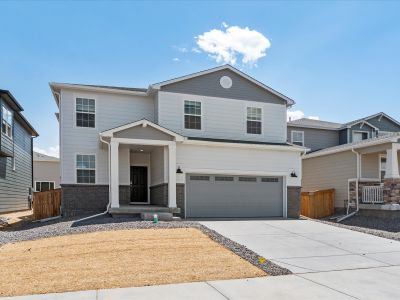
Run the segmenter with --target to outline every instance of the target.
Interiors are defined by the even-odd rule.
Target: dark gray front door
[[[147,167],[137,166],[131,166],[130,172],[131,184],[131,202],[145,203],[148,201],[147,196],[148,187],[147,182]]]
[[[186,193],[187,197],[186,204],[186,217],[194,217],[198,218],[207,217],[229,217],[240,218],[263,217],[281,217],[283,214],[283,177],[254,176],[218,175],[188,174],[186,180]]]

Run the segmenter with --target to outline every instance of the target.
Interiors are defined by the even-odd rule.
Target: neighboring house
[[[356,142],[376,137],[384,136],[393,133],[400,132],[400,122],[382,112],[367,117],[343,124],[304,118],[288,122],[288,141],[297,145],[300,145],[309,148],[311,152],[339,145]]]
[[[33,152],[33,169],[34,187],[35,191],[46,191],[61,187],[60,186],[60,162],[59,158],[54,157],[46,155],[37,152]]]
[[[305,119],[289,122],[288,127],[288,133],[294,143],[305,146],[311,150],[308,154],[303,157],[303,173],[302,187],[304,191],[334,188],[336,192],[336,198],[335,207],[340,208],[346,207],[349,199],[351,203],[357,199],[361,209],[371,209],[383,211],[388,210],[396,210],[400,208],[400,182],[398,156],[400,133],[400,122],[383,113],[379,113],[368,117],[344,124]]]
[[[245,74],[228,65],[212,69],[151,85],[147,88],[134,88],[56,83],[49,83],[59,109],[61,174],[62,208],[64,215],[88,214],[104,211],[110,201],[110,212],[137,212],[146,205],[163,207],[168,211],[178,213],[183,217],[264,217],[271,216],[296,217],[299,213],[299,202],[301,183],[301,158],[304,148],[287,144],[287,108],[293,105],[294,101]]]
[[[0,90],[0,117],[1,123],[0,146],[0,213],[28,209],[30,206],[30,194],[33,184],[32,179],[32,148],[33,138],[38,136],[38,134],[21,113],[24,110],[18,102],[8,90]]]

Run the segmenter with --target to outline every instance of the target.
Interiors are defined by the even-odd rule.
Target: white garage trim
[[[236,176],[240,175],[253,176],[264,176],[269,177],[267,176],[278,177],[276,176],[282,177],[283,199],[282,198],[283,204],[283,210],[282,214],[283,218],[287,218],[287,173],[283,172],[266,172],[254,171],[232,170],[228,170],[206,169],[185,169],[184,183],[184,206],[185,210],[184,217],[186,220],[187,214],[186,204],[187,198],[187,189],[186,174],[202,174],[225,175],[232,175]]]

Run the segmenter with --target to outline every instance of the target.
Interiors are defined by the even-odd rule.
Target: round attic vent
[[[222,76],[220,79],[220,84],[223,88],[227,89],[231,88],[232,84],[232,79],[230,77],[226,76]]]

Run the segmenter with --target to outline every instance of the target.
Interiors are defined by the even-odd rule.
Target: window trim
[[[379,154],[378,158],[379,162],[379,178],[381,181],[385,178],[382,178],[382,171],[384,171],[385,171],[385,175],[386,173],[386,168],[383,170],[382,169],[382,163],[381,159],[384,158],[386,159],[386,164],[387,162],[387,155],[385,154]]]
[[[54,187],[55,190],[56,188],[55,181],[47,180],[38,180],[34,181],[34,191],[37,192],[41,192],[36,190],[36,185],[38,182],[43,183],[41,182],[49,183],[53,183]]]
[[[295,140],[294,142],[293,137],[294,133],[301,133],[302,135],[302,145],[300,146],[304,147],[305,143],[305,136],[304,131],[295,130],[291,130],[291,143],[294,144]],[[297,140],[296,142],[298,142]]]
[[[264,115],[263,111],[263,107],[259,106],[250,105],[246,105],[245,110],[245,133],[246,135],[255,136],[259,136],[263,134],[264,132],[263,127],[264,121],[263,119]],[[253,121],[255,120],[248,120],[248,117],[247,112],[248,108],[254,108],[261,109],[261,120],[259,121],[255,121],[256,122],[260,122],[261,124],[261,131],[258,135],[258,133],[248,133],[247,130],[247,121]]]
[[[367,139],[370,139],[371,138],[370,133],[369,131],[357,130],[352,130],[352,136],[351,134],[352,138],[352,142],[354,142],[354,133],[367,133],[367,137],[368,135]]]
[[[74,157],[74,180],[76,184],[83,185],[96,185],[98,182],[97,162],[97,154],[95,153],[89,153],[75,152]],[[77,169],[78,171],[77,164],[77,155],[94,155],[95,157],[95,168],[93,169],[79,169],[82,170],[95,170],[95,183],[78,183],[77,178]]]
[[[93,96],[94,95],[82,94],[74,94],[73,97],[74,101],[73,105],[74,109],[73,118],[73,128],[80,129],[88,129],[90,130],[97,129],[97,117],[98,113],[97,102],[97,97]],[[77,114],[77,109],[76,104],[77,98],[81,98],[94,100],[95,102],[95,109],[93,114],[95,115],[95,126],[93,127],[83,127],[77,126],[76,122],[77,120],[76,116]]]
[[[1,106],[1,126],[0,130],[2,135],[6,136],[8,139],[13,140],[14,130],[14,111],[7,106],[3,104]],[[10,112],[11,116],[11,124],[5,121],[6,124],[10,126],[11,135],[9,136],[8,134],[4,133],[2,129],[4,117],[3,112],[3,108]]]
[[[196,132],[200,132],[204,131],[204,127],[203,116],[204,115],[203,110],[203,101],[199,99],[189,99],[185,98],[184,100],[183,98],[182,113],[183,111],[182,126],[183,130],[193,131]],[[200,115],[188,114],[185,113],[185,101],[198,102],[199,102],[201,107],[201,111]],[[186,128],[185,125],[185,115],[198,116],[200,116],[200,123],[201,127],[200,129]]]

